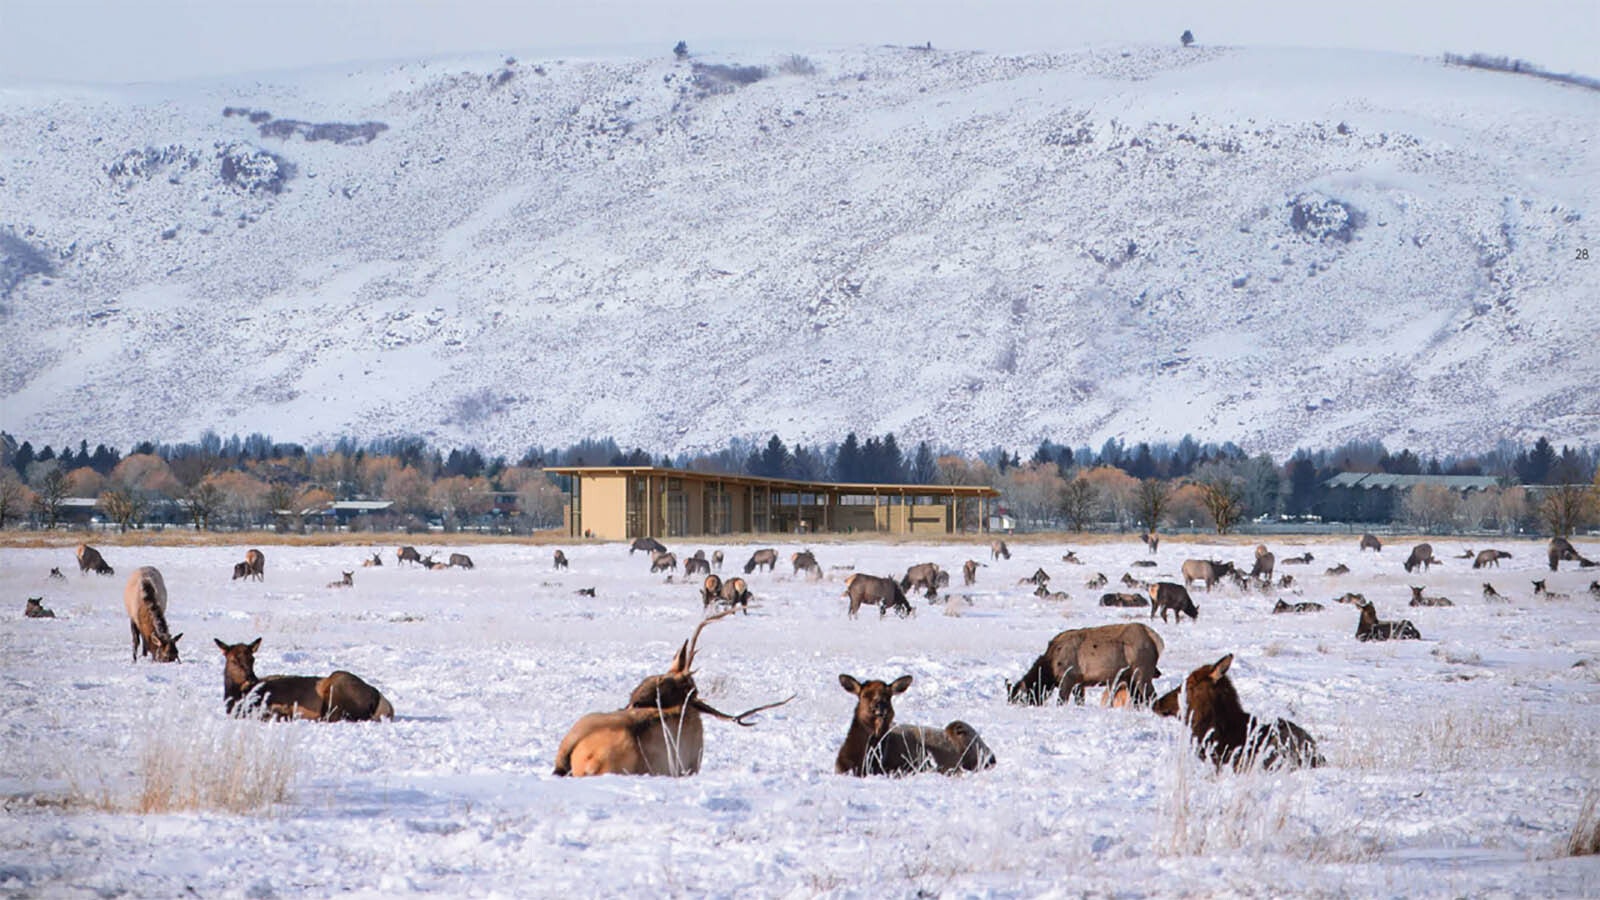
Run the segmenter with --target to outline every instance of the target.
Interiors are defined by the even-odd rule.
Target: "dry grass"
[[[1502,768],[1519,769],[1548,764],[1577,769],[1600,767],[1600,748],[1580,729],[1573,729],[1569,718],[1536,714],[1527,710],[1464,707],[1440,710],[1411,710],[1397,718],[1392,709],[1366,708],[1354,710],[1354,717],[1329,729],[1342,737],[1329,761],[1338,766],[1376,770],[1403,768],[1473,771]]]
[[[1586,795],[1577,819],[1564,847],[1565,856],[1583,856],[1600,854],[1600,792],[1591,789]]]

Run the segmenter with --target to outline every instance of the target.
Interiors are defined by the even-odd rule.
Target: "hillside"
[[[964,448],[1194,436],[1274,452],[1368,437],[1427,451],[1460,451],[1511,438],[1599,441],[1600,320],[1588,314],[1600,286],[1591,213],[1600,199],[1600,93],[1414,58],[1357,52],[1130,47],[1022,57],[884,47],[792,58],[585,60],[478,58],[234,81],[107,89],[0,87],[0,425],[35,441],[190,439],[206,428],[307,441],[413,433],[503,453],[605,433],[660,453],[778,432],[791,442],[836,439],[851,429]]]

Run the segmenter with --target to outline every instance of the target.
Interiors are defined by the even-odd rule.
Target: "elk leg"
[[[130,620],[130,629],[132,641],[132,662],[136,663],[138,659],[142,636],[136,624]]]

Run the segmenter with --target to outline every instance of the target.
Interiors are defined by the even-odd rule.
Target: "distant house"
[[[1321,483],[1324,497],[1318,508],[1323,518],[1362,522],[1381,522],[1393,519],[1397,506],[1408,491],[1421,484],[1443,487],[1463,495],[1500,486],[1500,478],[1491,476],[1439,475],[1406,475],[1382,473],[1342,472]]]
[[[362,516],[377,516],[386,515],[393,510],[394,500],[349,500],[332,502],[320,507],[314,507],[299,511],[299,515],[309,524],[316,523],[326,527],[341,527],[348,526],[352,520]]]

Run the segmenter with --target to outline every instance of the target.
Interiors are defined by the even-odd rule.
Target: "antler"
[[[736,715],[730,715],[717,710],[697,697],[693,698],[690,702],[692,706],[702,712],[745,727],[751,727],[756,723],[744,721],[745,718],[759,712],[781,706],[793,700],[797,695],[792,696],[781,701],[756,707]]]
[[[701,632],[707,624],[732,614],[735,610],[731,608],[722,612],[708,616],[698,625],[689,642],[685,663],[685,671],[691,670],[696,650],[697,641]]]

